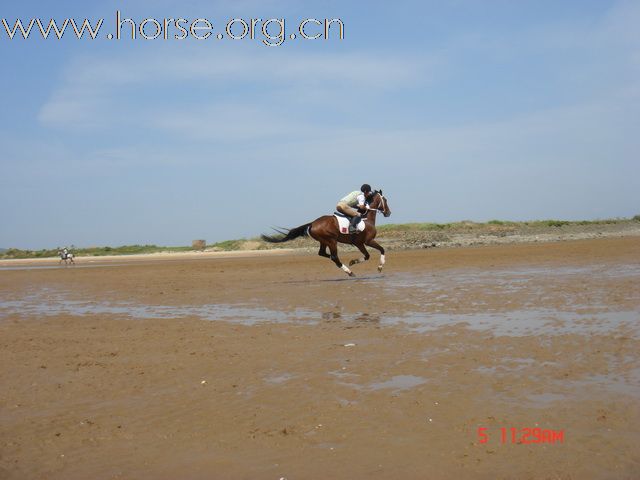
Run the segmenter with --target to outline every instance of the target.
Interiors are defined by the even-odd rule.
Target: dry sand
[[[371,478],[375,479],[528,478],[640,478],[640,237],[555,243],[391,252],[383,275],[376,274],[377,259],[353,269],[360,277],[349,279],[327,260],[308,253],[283,253],[253,257],[215,257],[107,262],[48,269],[0,270],[0,478],[33,479],[232,479]],[[522,443],[525,427],[563,431],[563,442]],[[484,428],[489,441],[482,443],[477,429]],[[511,428],[517,429],[516,443],[512,443]]]

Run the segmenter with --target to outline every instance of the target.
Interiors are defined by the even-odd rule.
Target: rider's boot
[[[362,220],[360,216],[356,215],[350,219],[350,233],[354,235],[357,231],[357,227],[358,223]]]

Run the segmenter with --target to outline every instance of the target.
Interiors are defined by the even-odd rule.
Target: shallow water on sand
[[[250,325],[260,323],[304,323],[343,322],[347,324],[375,324],[381,326],[404,326],[418,333],[424,333],[443,327],[456,325],[501,336],[559,335],[566,334],[597,334],[616,332],[632,337],[640,337],[640,311],[636,309],[614,310],[607,306],[607,292],[595,290],[589,294],[587,299],[565,295],[562,308],[544,307],[545,299],[554,294],[554,284],[570,284],[585,278],[609,278],[637,280],[640,286],[640,264],[611,266],[595,265],[581,267],[547,268],[534,267],[486,270],[460,269],[435,272],[391,274],[383,277],[363,278],[357,282],[379,286],[382,282],[386,292],[391,292],[402,299],[410,289],[413,298],[400,311],[345,313],[334,308],[280,310],[260,307],[250,304],[216,304],[182,305],[144,304],[117,300],[85,301],[70,292],[49,288],[25,294],[19,298],[10,298],[0,293],[0,319],[12,315],[35,317],[65,315],[81,316],[100,315],[147,319],[160,318],[200,318],[206,320],[223,320]],[[521,298],[526,296],[532,297],[531,306],[512,308],[506,307],[499,311],[482,303],[488,296],[500,299]],[[451,306],[466,300],[468,312],[451,311]],[[476,300],[469,301],[469,292],[474,292]],[[635,295],[640,298],[640,288]]]

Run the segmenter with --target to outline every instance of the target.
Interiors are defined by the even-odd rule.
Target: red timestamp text
[[[551,444],[560,443],[564,443],[564,430],[543,429],[538,427],[532,428],[513,428],[500,427],[498,431],[488,432],[489,427],[479,427],[477,431],[479,443],[484,444],[488,443],[491,437],[497,436],[499,443],[504,444],[542,444],[546,443]]]

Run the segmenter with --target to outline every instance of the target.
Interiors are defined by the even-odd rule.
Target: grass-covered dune
[[[382,224],[377,226],[379,237],[398,241],[407,240],[403,246],[410,248],[417,245],[422,241],[457,244],[455,238],[462,236],[499,236],[520,235],[523,241],[527,241],[527,235],[574,234],[596,232],[630,232],[640,229],[640,214],[630,218],[622,218],[578,221],[556,220],[517,221],[493,220],[486,222],[463,221],[450,223],[426,223]],[[110,255],[125,255],[198,251],[190,246],[181,246],[169,247],[150,244],[148,245],[133,245],[78,248],[72,246],[70,249],[76,257],[96,257]],[[267,244],[259,238],[227,240],[205,246],[205,251],[222,251],[259,250],[277,248],[297,248],[310,246],[312,242],[308,239],[300,239],[284,244]],[[27,250],[16,248],[0,250],[0,259],[20,259],[57,257],[58,249]]]

